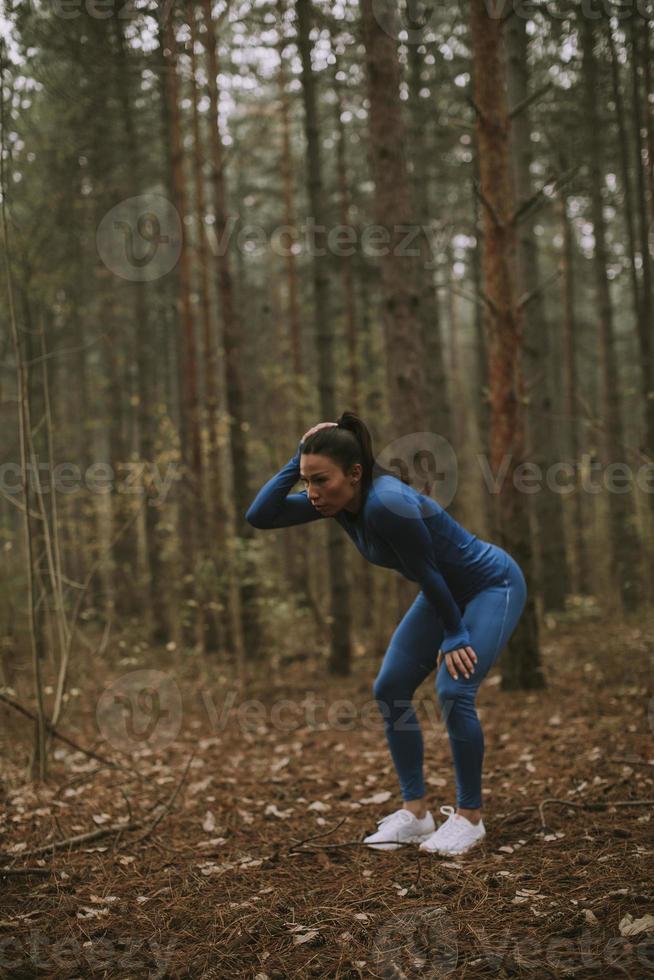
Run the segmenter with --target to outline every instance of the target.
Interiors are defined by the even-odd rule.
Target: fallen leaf
[[[96,918],[110,914],[108,908],[98,908],[82,907],[82,909],[75,914],[78,919],[85,919]]]
[[[306,933],[299,935],[293,935],[293,944],[303,944],[312,940],[319,935],[319,929],[313,929]]]
[[[267,815],[272,815],[282,819],[287,819],[294,813],[292,808],[285,810],[279,810],[276,805],[272,803],[265,807],[264,814]]]
[[[619,931],[622,936],[634,936],[644,932],[649,933],[654,932],[654,916],[647,914],[638,919],[634,920],[631,914],[627,913],[619,923]]]
[[[207,832],[211,832],[215,830],[216,822],[215,817],[212,811],[208,810],[202,822],[202,828]]]
[[[369,797],[360,799],[360,803],[365,804],[380,804],[385,802],[390,799],[392,795],[390,791],[381,791]]]

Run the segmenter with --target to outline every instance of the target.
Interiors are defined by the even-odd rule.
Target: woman
[[[422,589],[394,631],[372,689],[384,720],[386,738],[398,777],[404,806],[378,821],[378,831],[363,840],[372,848],[395,849],[408,842],[418,842],[422,851],[447,855],[462,854],[484,838],[481,788],[484,739],[475,704],[477,689],[514,631],[526,601],[526,583],[520,567],[506,551],[469,533],[430,497],[421,494],[375,464],[370,435],[364,423],[355,414],[345,411],[337,422],[322,422],[305,432],[292,459],[262,487],[244,516],[255,528],[278,528],[334,517],[369,562],[397,570]],[[440,806],[447,819],[437,828],[426,806],[423,773],[423,739],[410,698],[435,667],[437,696],[448,733],[456,778],[456,807]],[[303,493],[288,494],[300,478],[307,485]]]

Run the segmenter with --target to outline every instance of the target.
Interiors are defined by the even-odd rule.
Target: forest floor
[[[643,977],[654,977],[654,781],[654,700],[651,681],[654,616],[647,614],[620,624],[582,611],[553,620],[541,639],[547,688],[532,692],[503,692],[497,664],[481,686],[477,703],[485,734],[484,814],[487,836],[478,847],[454,860],[425,854],[412,844],[391,852],[372,851],[361,843],[380,818],[402,804],[371,687],[381,656],[364,650],[345,679],[300,659],[250,683],[244,696],[224,666],[200,678],[196,661],[162,667],[163,655],[153,649],[123,659],[121,668],[162,670],[174,678],[154,702],[134,687],[96,698],[77,696],[59,726],[71,739],[128,768],[113,768],[55,741],[47,784],[25,783],[25,760],[31,724],[0,704],[1,723],[10,734],[2,770],[2,822],[0,890],[0,975],[13,978],[276,978]],[[440,804],[455,802],[449,744],[437,708],[432,674],[415,695],[424,738],[428,803],[438,825]],[[83,689],[104,688],[95,666]],[[54,843],[89,832],[99,835],[55,848]]]

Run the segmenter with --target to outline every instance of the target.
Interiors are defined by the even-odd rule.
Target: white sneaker
[[[379,849],[396,850],[405,843],[419,843],[429,837],[435,829],[435,823],[429,810],[423,818],[417,818],[411,811],[401,808],[376,822],[379,829],[374,833],[365,838],[363,842],[374,848]]]
[[[437,830],[421,843],[419,850],[449,856],[464,853],[481,841],[486,834],[484,825],[481,819],[478,824],[474,824],[462,815],[456,813],[454,807],[447,805],[440,806],[440,812],[448,815],[448,819],[439,826]]]

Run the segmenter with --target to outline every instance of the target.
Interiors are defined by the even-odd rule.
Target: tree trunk
[[[210,300],[208,256],[206,229],[205,179],[203,169],[204,156],[200,124],[196,45],[198,38],[196,18],[198,12],[195,0],[187,0],[187,17],[191,30],[191,73],[190,78],[192,110],[193,145],[193,163],[197,240],[197,268],[201,325],[203,377],[206,403],[206,429],[207,439],[206,462],[203,468],[204,484],[199,511],[200,552],[202,556],[202,575],[198,590],[200,639],[203,650],[215,652],[219,647],[219,622],[213,611],[212,590],[216,587],[219,571],[219,558],[214,544],[217,538],[216,513],[222,490],[222,485],[218,455],[218,427],[217,354],[213,336]]]
[[[645,87],[645,123],[643,123],[639,69],[641,61],[648,66],[649,31],[640,27],[640,17],[634,16],[631,21],[632,82],[634,127],[636,143],[636,183],[639,244],[642,264],[640,298],[640,313],[638,320],[644,401],[643,405],[645,420],[645,444],[651,455],[654,444],[654,317],[652,285],[652,258],[650,240],[654,243],[654,225],[650,225],[650,214],[647,207],[647,184],[653,185],[647,179],[643,161],[641,135],[644,129],[651,139],[651,121],[648,96],[652,89]],[[654,584],[654,549],[650,543],[649,561],[650,595]],[[649,494],[649,518],[654,517],[654,494]],[[649,72],[645,67],[644,74],[647,81]],[[651,141],[647,146],[650,155],[652,150]],[[651,154],[648,161],[651,167]]]
[[[649,187],[650,221],[654,226],[654,110],[649,96],[653,91],[654,80],[652,76],[650,41],[652,32],[649,20],[644,20],[643,28],[644,36],[642,44],[642,50],[644,81],[644,111],[647,136],[647,158],[648,162],[647,177]]]
[[[342,255],[339,260],[342,276],[348,373],[347,401],[354,413],[361,415],[361,401],[356,303],[354,285],[354,257],[350,255]],[[346,135],[345,126],[342,119],[343,105],[340,81],[335,76],[334,80],[335,104],[335,122],[337,135],[336,160],[339,218],[342,225],[348,228],[352,227],[353,223],[350,207],[350,198],[347,169]]]
[[[153,326],[148,317],[148,306],[145,283],[141,280],[125,284],[125,288],[132,293],[134,314],[136,360],[137,426],[140,460],[148,467],[154,466],[155,418],[153,413],[156,402],[154,395],[154,380],[157,354],[149,340]],[[150,637],[156,642],[168,636],[165,605],[165,581],[161,535],[157,532],[158,510],[146,494],[144,501],[145,560],[147,567],[147,607]],[[130,90],[131,73],[123,28],[124,23],[114,9],[113,23],[118,49],[118,69],[115,74],[124,126],[130,175],[135,182],[140,178],[141,162],[138,140],[132,107],[133,94]],[[131,540],[135,536],[127,533],[123,536]]]
[[[598,344],[600,360],[600,400],[603,423],[601,458],[604,468],[619,461],[623,453],[623,431],[614,335],[613,312],[607,274],[607,260],[606,230],[602,197],[603,171],[600,164],[603,159],[600,128],[603,124],[597,113],[598,82],[594,50],[594,21],[582,16],[580,22],[582,52],[583,102],[588,150],[589,191],[591,200],[591,216],[595,244],[593,262],[598,325]],[[608,562],[615,592],[625,609],[635,608],[639,603],[640,546],[634,525],[633,495],[608,490],[609,525],[608,546]]]
[[[206,41],[208,85],[210,103],[213,200],[217,241],[224,242],[218,257],[218,293],[221,308],[225,367],[225,396],[229,420],[231,463],[233,486],[234,522],[238,535],[246,542],[246,556],[243,567],[244,580],[238,582],[238,592],[230,588],[227,598],[232,626],[232,641],[239,661],[244,653],[252,662],[262,657],[262,633],[257,604],[258,593],[255,571],[247,544],[253,538],[255,531],[245,520],[245,513],[251,500],[251,488],[248,463],[248,447],[245,435],[244,417],[245,401],[242,371],[241,325],[234,299],[234,291],[228,242],[227,185],[223,144],[219,125],[218,92],[217,82],[219,71],[216,38],[210,0],[203,0]]]
[[[335,380],[332,327],[330,322],[329,257],[326,247],[326,232],[327,221],[324,200],[320,138],[315,81],[311,63],[311,13],[310,0],[296,0],[297,30],[297,41],[302,63],[302,82],[307,162],[306,170],[307,190],[311,216],[316,226],[315,242],[316,252],[312,263],[317,349],[320,365],[318,385],[322,420],[334,420],[336,414],[335,399]],[[341,530],[334,521],[327,521],[330,588],[330,606],[331,628],[329,666],[330,672],[345,675],[351,672],[351,616],[348,577],[346,573],[346,543]]]
[[[571,223],[567,213],[567,199],[562,189],[557,196],[556,202],[563,242],[560,259],[562,345],[564,364],[564,404],[568,427],[568,448],[569,460],[573,466],[578,467],[580,446],[578,414],[581,409],[577,395],[578,382],[576,341],[577,331],[574,297],[574,247]],[[571,501],[573,510],[569,524],[571,530],[573,582],[574,593],[587,595],[591,591],[587,549],[585,545],[583,531],[585,524],[582,492],[577,482]],[[560,172],[565,172],[567,168],[566,159],[560,156]]]
[[[510,125],[506,94],[506,74],[502,56],[502,22],[487,15],[484,0],[470,0],[470,24],[474,73],[474,93],[484,234],[484,288],[487,299],[485,314],[489,356],[491,469],[498,477],[502,466],[508,464],[495,507],[495,522],[500,542],[519,563],[527,579],[528,592],[525,610],[503,656],[502,689],[542,688],[545,683],[540,664],[538,626],[533,591],[533,559],[527,504],[514,483],[515,470],[525,457],[525,429],[523,380],[521,374],[522,322],[516,305],[515,262],[515,224],[509,149]]]
[[[478,451],[489,453],[490,445],[489,420],[490,416],[487,338],[484,331],[484,310],[482,294],[483,242],[483,230],[477,189],[479,185],[479,150],[475,133],[473,149],[473,174],[471,184],[472,217],[476,240],[476,245],[471,256],[471,269],[475,300],[474,319],[476,370],[476,389],[478,393],[475,403],[479,441]],[[492,515],[489,507],[487,517],[490,524],[492,521]]]
[[[521,314],[524,325],[524,345],[523,350],[525,378],[529,396],[525,421],[529,442],[528,459],[540,468],[542,482],[538,493],[525,497],[525,505],[531,506],[536,535],[534,574],[542,592],[544,610],[563,610],[568,589],[566,554],[566,543],[561,494],[551,489],[550,481],[544,478],[558,458],[556,432],[552,417],[554,400],[551,389],[550,327],[541,290],[539,258],[535,232],[535,209],[530,208],[523,214],[516,231],[517,261],[517,294],[519,299],[529,297]],[[525,19],[514,13],[506,22],[505,33],[507,48],[508,97],[512,106],[522,105],[529,96],[528,71],[528,41]],[[511,147],[515,204],[518,209],[531,199],[534,191],[531,178],[532,150],[530,111],[526,103],[511,121]]]
[[[356,254],[341,256],[339,260],[342,276],[346,342],[347,348],[348,380],[346,402],[354,413],[363,415],[362,402],[363,394],[360,374],[361,354],[361,331],[358,325],[355,286]],[[339,219],[343,227],[351,228],[355,225],[351,209],[351,196],[349,187],[346,127],[342,117],[344,111],[343,86],[337,76],[339,63],[336,59],[334,66],[333,81],[335,96],[335,125],[337,134],[336,161]],[[356,583],[356,593],[364,597],[364,608],[367,612],[373,589],[371,564],[364,560],[350,567]]]
[[[406,438],[406,450],[394,454],[401,462],[410,483],[415,483],[414,461],[418,456],[413,434],[425,431],[427,426],[424,332],[424,271],[420,267],[420,254],[415,255],[418,228],[411,201],[411,192],[404,150],[407,140],[399,96],[400,72],[396,40],[382,28],[376,16],[373,0],[362,0],[360,4],[367,74],[370,167],[375,184],[374,213],[377,225],[385,231],[379,258],[382,284],[391,439]],[[396,583],[399,615],[416,596],[415,586],[400,577]]]
[[[290,229],[296,229],[296,218],[294,196],[293,161],[291,147],[291,113],[288,89],[288,75],[284,53],[286,42],[284,19],[287,7],[286,0],[278,0],[279,50],[278,81],[281,123],[281,143],[280,168],[282,180],[283,222],[289,232],[285,246],[285,267],[286,271],[288,338],[290,353],[289,371],[292,383],[287,385],[286,397],[290,410],[289,426],[284,431],[295,431],[298,440],[307,427],[302,425],[305,414],[305,377],[303,363],[298,273],[296,256],[291,246]],[[311,576],[307,550],[304,546],[305,529],[301,527],[289,527],[283,538],[287,556],[287,566],[293,594],[299,598],[301,604],[315,612],[315,605],[311,590]],[[320,618],[315,618],[316,627],[321,628]]]
[[[361,0],[361,12],[366,61],[369,115],[370,164],[375,186],[374,204],[376,223],[385,229],[386,236],[381,246],[380,267],[383,286],[391,426],[393,436],[404,436],[425,429],[425,398],[424,349],[421,340],[422,310],[422,291],[418,275],[419,257],[402,253],[414,250],[417,244],[405,242],[407,229],[416,230],[404,151],[407,140],[401,112],[399,93],[400,75],[396,41],[382,29],[375,15],[373,0]]]
[[[408,44],[409,76],[410,140],[407,144],[410,148],[412,168],[411,187],[414,214],[417,218],[416,225],[421,229],[415,245],[420,247],[418,274],[421,291],[420,304],[422,343],[424,349],[426,397],[424,410],[426,427],[451,442],[455,439],[451,409],[451,393],[457,390],[456,380],[449,384],[445,369],[444,344],[438,297],[435,286],[435,268],[436,256],[432,254],[427,236],[431,218],[429,200],[430,177],[429,156],[425,138],[429,113],[434,111],[432,99],[427,100],[421,96],[424,59],[418,44]]]
[[[191,276],[187,236],[184,221],[187,211],[178,77],[177,72],[177,45],[174,10],[172,8],[163,27],[164,53],[167,65],[165,90],[170,128],[174,201],[181,223],[181,245],[178,266],[179,300],[182,349],[180,388],[181,395],[180,416],[180,438],[183,475],[180,488],[179,533],[182,569],[181,584],[182,605],[180,611],[183,644],[193,647],[197,643],[195,581],[198,537],[197,502],[200,498],[202,483],[202,469],[198,409],[196,347],[191,302]]]

